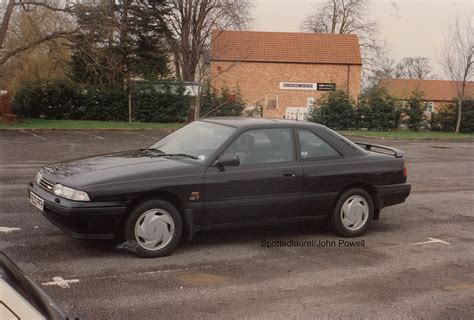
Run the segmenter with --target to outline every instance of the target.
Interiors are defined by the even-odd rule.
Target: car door
[[[275,220],[282,211],[297,211],[301,209],[302,175],[302,167],[296,160],[294,132],[291,128],[262,128],[247,130],[241,133],[225,150],[220,156],[238,156],[241,163],[237,166],[219,167],[215,165],[210,166],[205,175],[205,209],[210,216],[212,225],[242,223],[263,220]]]
[[[296,132],[298,148],[298,156],[301,162],[303,169],[303,186],[302,209],[300,214],[304,216],[312,216],[325,215],[330,211],[340,186],[344,184],[345,175],[350,166],[338,150],[321,136],[309,129],[299,128]]]

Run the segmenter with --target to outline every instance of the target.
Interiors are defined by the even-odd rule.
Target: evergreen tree
[[[355,127],[356,121],[354,106],[346,91],[341,90],[337,90],[324,95],[317,103],[318,107],[313,109],[310,113],[308,120],[322,124],[335,129],[350,129]]]
[[[406,117],[405,121],[409,128],[417,131],[421,125],[426,119],[425,110],[424,104],[422,99],[424,95],[420,91],[416,90],[412,92],[412,93],[408,100],[402,109],[404,114]]]
[[[219,106],[222,106],[208,115],[209,117],[222,116],[240,116],[245,108],[245,102],[242,100],[239,89],[235,94],[235,100],[231,101],[229,98],[231,94],[229,88],[225,87],[220,90],[220,91],[216,89],[209,85],[207,85],[203,90],[200,100],[200,112],[202,116]]]
[[[114,2],[105,2],[98,5],[80,5],[75,12],[81,33],[74,38],[72,46],[73,52],[71,70],[71,76],[74,80],[92,84],[117,86],[124,87],[133,79],[157,80],[168,75],[168,60],[166,52],[166,36],[168,29],[164,18],[169,10],[166,0],[121,0]]]
[[[455,130],[458,114],[458,104],[457,100],[455,100],[449,104],[441,106],[438,111],[432,114],[432,124],[433,122],[432,130],[449,131],[453,131]],[[460,132],[465,133],[469,133],[474,132],[474,99],[470,98],[464,100],[462,104],[462,120],[460,130]]]
[[[384,131],[395,127],[398,122],[397,118],[398,116],[396,99],[387,92],[384,88],[377,87],[373,87],[368,89],[360,95],[359,100],[357,113],[360,120],[359,126],[370,130],[375,129]]]

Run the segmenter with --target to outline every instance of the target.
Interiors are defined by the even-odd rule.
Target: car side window
[[[240,165],[261,164],[267,163],[288,162],[294,160],[294,147],[291,129],[284,129],[276,128],[274,129],[257,129],[249,130],[244,132],[232,142],[230,146],[224,151],[223,155],[230,156],[238,156],[240,160]]]
[[[316,159],[321,158],[336,157],[340,156],[339,152],[338,152],[331,146],[314,133],[309,130],[305,129],[299,129],[298,133],[300,148],[300,155],[302,159]]]

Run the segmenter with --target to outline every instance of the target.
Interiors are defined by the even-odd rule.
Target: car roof
[[[276,126],[287,125],[303,127],[312,126],[321,127],[325,126],[311,122],[300,120],[276,119],[265,118],[255,117],[211,117],[209,118],[199,119],[199,121],[203,121],[215,123],[232,126],[237,128],[250,127],[270,126],[274,125]]]
[[[312,122],[300,120],[279,119],[275,119],[255,117],[213,117],[200,119],[197,121],[202,121],[235,127],[240,130],[252,129],[254,128],[289,127],[311,129],[309,130],[317,129],[317,131],[332,143],[339,146],[340,150],[342,150],[346,156],[351,155],[358,155],[367,154],[364,150],[355,144],[350,140],[342,136],[323,125]]]

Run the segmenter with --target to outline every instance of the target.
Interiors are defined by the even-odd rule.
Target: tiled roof
[[[424,80],[402,79],[383,79],[379,82],[379,86],[382,86],[386,88],[390,94],[400,99],[407,99],[415,89],[423,93],[424,100],[429,101],[451,101],[457,96],[456,86],[456,82],[444,80]],[[466,96],[474,97],[474,82],[467,82],[466,91]]]
[[[211,60],[226,61],[278,62],[289,63],[341,64],[362,65],[361,56],[357,35],[324,34],[315,33],[260,32],[250,31],[231,31],[213,30],[212,34],[211,51]]]

